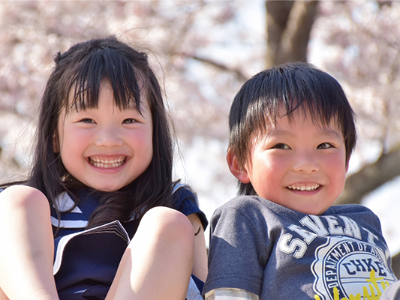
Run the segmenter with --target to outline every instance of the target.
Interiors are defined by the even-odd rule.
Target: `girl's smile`
[[[62,110],[58,124],[58,140],[55,140],[55,151],[60,153],[63,164],[70,174],[79,181],[92,188],[103,191],[116,191],[129,184],[142,174],[150,164],[153,155],[152,132],[153,128],[151,114],[147,100],[143,101],[139,111],[134,104],[122,110],[115,105],[113,91],[109,83],[104,81],[101,86],[97,107],[84,109],[73,106],[67,111]],[[71,98],[69,103],[73,103]]]
[[[126,161],[126,157],[124,156],[111,157],[97,156],[93,156],[88,158],[88,162],[93,166],[97,168],[114,169],[122,166]]]

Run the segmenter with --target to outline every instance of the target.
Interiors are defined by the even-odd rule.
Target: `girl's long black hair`
[[[74,45],[69,50],[62,54],[58,53],[54,60],[55,67],[47,83],[40,105],[39,120],[33,164],[27,184],[42,191],[60,216],[55,199],[61,193],[66,191],[73,195],[76,204],[79,200],[75,191],[84,186],[70,175],[63,165],[60,155],[54,151],[53,140],[57,141],[57,124],[63,107],[67,111],[76,105],[82,109],[97,107],[101,82],[108,81],[113,89],[115,105],[122,109],[127,108],[130,101],[135,101],[136,107],[140,110],[143,97],[147,98],[151,110],[153,126],[153,156],[150,164],[143,174],[127,186],[115,192],[109,192],[91,191],[99,196],[100,204],[89,221],[89,228],[115,220],[127,221],[133,213],[140,218],[149,209],[156,206],[164,206],[171,207],[172,181],[172,163],[173,149],[169,123],[159,83],[149,65],[146,54],[137,51],[111,36],[107,38],[94,39]]]

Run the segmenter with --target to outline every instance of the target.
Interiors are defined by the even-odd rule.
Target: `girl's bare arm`
[[[15,185],[8,188],[0,193],[0,239],[2,242],[0,249],[0,290],[0,295],[5,296],[13,300],[23,300],[27,299],[38,300],[57,300],[58,298],[52,270],[53,261],[54,245],[51,225],[50,220],[50,209],[48,201],[44,195],[39,191],[33,188],[19,185]]]
[[[192,214],[187,216],[192,224],[195,237],[194,253],[193,266],[192,274],[193,274],[201,280],[205,282],[208,273],[207,254],[204,231],[202,224],[197,214]]]

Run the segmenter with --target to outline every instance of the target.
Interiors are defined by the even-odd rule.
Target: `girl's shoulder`
[[[181,183],[174,184],[172,197],[173,201],[173,208],[181,212],[187,216],[196,213],[198,216],[202,224],[204,229],[208,226],[208,222],[206,216],[203,211],[200,210],[197,196],[189,186]]]

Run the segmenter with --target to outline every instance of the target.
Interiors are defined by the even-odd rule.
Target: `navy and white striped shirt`
[[[130,240],[136,231],[138,224],[133,215],[130,221],[122,224],[118,221],[114,221],[107,224],[86,230],[90,217],[99,204],[97,199],[86,190],[78,191],[79,202],[77,206],[70,196],[65,192],[59,195],[56,200],[58,208],[61,213],[61,219],[59,220],[55,209],[51,208],[51,222],[54,228],[58,229],[57,236],[54,241],[54,258],[53,271],[60,300],[91,299],[105,299],[106,295],[115,276],[119,263]],[[173,195],[174,208],[187,216],[194,213],[198,215],[205,230],[208,224],[205,214],[199,208],[196,197],[187,187],[178,183],[174,188]],[[197,289],[202,289],[202,282],[192,275],[187,296],[188,300],[202,299]]]

